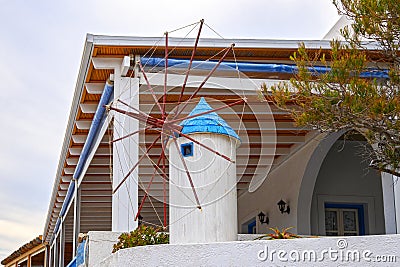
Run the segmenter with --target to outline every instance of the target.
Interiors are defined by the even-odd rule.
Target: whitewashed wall
[[[363,158],[359,156],[361,147],[356,143],[347,149],[335,159],[330,156],[330,163],[322,175],[324,180],[318,183],[316,196],[313,190],[319,178],[320,169],[331,148],[343,132],[326,135],[319,135],[307,144],[299,151],[272,172],[262,186],[255,193],[246,193],[238,198],[238,219],[239,229],[242,229],[241,225],[257,215],[261,211],[269,215],[270,221],[269,225],[259,223],[257,218],[257,228],[259,233],[269,232],[269,227],[294,227],[293,232],[306,235],[313,234],[324,234],[323,228],[320,232],[317,226],[324,217],[318,215],[317,195],[321,196],[320,202],[334,200],[339,200],[343,202],[358,202],[369,203],[366,214],[368,218],[367,223],[369,230],[366,234],[385,234],[385,220],[383,214],[382,187],[381,179],[375,171],[368,168],[368,162]],[[277,203],[281,198],[290,204],[291,214],[281,214],[278,209]],[[311,209],[315,210],[311,217]],[[313,231],[310,230],[313,224]]]
[[[89,246],[87,261],[88,266],[95,266],[104,259],[112,255],[113,245],[118,242],[118,238],[122,232],[100,231],[88,231],[88,238]]]
[[[287,240],[243,241],[203,244],[169,245],[160,245],[146,246],[120,250],[109,257],[96,266],[106,267],[121,266],[234,266],[398,266],[400,259],[400,235],[386,235],[384,236],[372,236],[337,238],[307,238]]]
[[[258,233],[263,233],[270,232],[269,227],[295,227],[292,232],[297,232],[297,210],[299,194],[301,183],[309,161],[316,148],[324,137],[322,136],[315,138],[307,144],[299,151],[273,171],[269,175],[261,187],[252,193],[247,192],[238,198],[238,219],[239,229],[241,229],[241,225],[253,217],[256,217],[259,212],[262,211],[269,216],[270,221],[269,225],[259,223],[258,219],[256,220],[257,224]],[[290,214],[281,214],[278,208],[277,203],[281,198],[288,203],[291,210]],[[311,234],[308,232],[301,232],[301,234]],[[310,200],[312,195],[312,188],[311,190]]]

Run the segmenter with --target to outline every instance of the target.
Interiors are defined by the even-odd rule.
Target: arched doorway
[[[306,168],[301,184],[298,197],[297,227],[298,233],[303,234],[326,235],[325,222],[325,211],[331,217],[335,215],[336,219],[343,220],[345,216],[355,218],[364,224],[357,224],[358,231],[344,233],[342,229],[340,234],[381,234],[385,232],[385,225],[383,212],[382,185],[380,173],[368,167],[369,162],[368,158],[362,151],[371,151],[372,149],[361,135],[355,135],[353,140],[344,140],[343,135],[346,131],[340,131],[326,136],[315,149]],[[327,234],[334,234],[332,230]]]
[[[346,139],[342,136],[333,143],[323,160],[317,175],[312,196],[310,218],[311,234],[318,235],[327,235],[332,236],[380,234],[385,233],[385,229],[383,207],[383,198],[381,176],[379,172],[368,167],[369,161],[368,153],[372,153],[372,148],[361,135],[354,134]]]

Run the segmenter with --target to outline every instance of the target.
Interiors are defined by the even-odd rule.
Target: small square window
[[[184,157],[194,156],[193,155],[193,142],[191,142],[189,143],[181,144],[181,152]]]

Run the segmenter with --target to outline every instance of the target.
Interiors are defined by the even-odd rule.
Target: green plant
[[[351,25],[344,27],[341,31],[344,41],[335,40],[331,41],[331,49],[327,50],[312,51],[306,48],[305,44],[301,44],[298,50],[291,58],[297,66],[298,70],[292,79],[288,82],[283,82],[271,87],[263,85],[264,98],[271,99],[278,107],[291,113],[297,125],[329,133],[352,129],[363,136],[373,148],[360,151],[371,168],[394,175],[400,176],[400,30],[400,6],[398,0],[332,0],[339,12],[351,21]],[[315,67],[321,66],[329,67],[329,71],[320,74]]]
[[[255,240],[259,240],[268,237],[266,238],[270,240],[279,239],[288,239],[301,238],[301,236],[300,236],[287,231],[292,228],[294,227],[283,228],[280,230],[276,227],[272,228],[269,228],[273,233],[263,235],[255,239]]]
[[[121,249],[139,246],[151,245],[160,244],[169,244],[169,235],[165,233],[161,232],[162,228],[156,228],[149,226],[144,225],[140,225],[135,230],[128,233],[122,233],[119,237],[117,243],[113,245],[113,253]]]

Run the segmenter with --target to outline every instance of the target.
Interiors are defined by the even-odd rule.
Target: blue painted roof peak
[[[198,133],[215,133],[230,136],[235,138],[240,141],[240,139],[236,132],[231,128],[227,122],[223,119],[215,112],[211,112],[196,117],[184,120],[180,125],[184,127],[180,130],[185,134]],[[199,102],[189,115],[191,116],[209,111],[213,109],[202,96]]]

